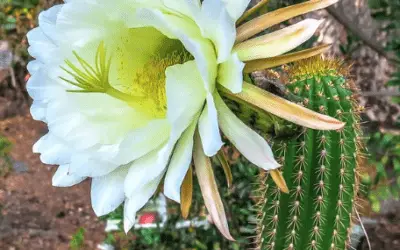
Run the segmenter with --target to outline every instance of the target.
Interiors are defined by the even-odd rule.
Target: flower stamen
[[[104,42],[101,42],[97,49],[95,63],[95,69],[86,61],[78,55],[76,51],[73,51],[73,53],[80,65],[83,70],[80,69],[76,66],[69,60],[65,60],[66,65],[71,69],[68,69],[62,66],[61,67],[64,71],[74,78],[75,82],[64,77],[59,78],[68,83],[82,89],[78,90],[67,90],[68,92],[83,93],[94,92],[106,93],[111,86],[108,79],[111,60],[106,61],[106,50],[104,46]]]
[[[123,92],[113,87],[109,81],[109,75],[111,63],[111,57],[107,59],[107,52],[103,41],[98,46],[95,58],[95,67],[91,66],[85,59],[78,55],[76,51],[72,51],[82,69],[79,68],[68,59],[64,61],[69,68],[61,66],[62,69],[75,80],[71,80],[64,77],[58,77],[62,80],[81,89],[67,90],[67,92],[76,93],[103,93],[125,102],[134,108],[142,110],[143,109],[142,104],[145,97],[137,95],[129,94]]]

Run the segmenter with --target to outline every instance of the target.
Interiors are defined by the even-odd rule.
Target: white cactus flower
[[[255,38],[249,39],[268,27],[297,15],[333,4],[336,0],[310,1],[296,9],[290,8],[272,17],[263,16],[236,27],[250,0],[101,0],[65,0],[65,4],[55,6],[39,15],[39,26],[28,33],[29,53],[36,59],[27,65],[31,76],[26,88],[33,99],[31,110],[33,118],[47,123],[49,132],[34,145],[34,151],[41,154],[41,160],[47,164],[60,165],[53,178],[53,186],[69,187],[91,177],[91,197],[93,209],[98,216],[105,215],[124,203],[124,223],[126,232],[134,225],[136,212],[142,208],[153,195],[164,179],[164,194],[171,199],[181,203],[181,184],[191,171],[192,152],[195,166],[207,207],[216,225],[225,237],[231,239],[208,157],[216,155],[223,145],[220,129],[250,162],[266,170],[279,168],[266,141],[237,118],[227,106],[219,95],[219,87],[254,105],[292,121],[312,127],[326,129],[338,128],[343,125],[335,120],[298,107],[274,96],[270,96],[251,85],[242,83],[245,63],[247,72],[272,65],[271,58],[287,52],[298,46],[311,37],[321,21],[309,19],[275,32]],[[309,57],[322,49],[306,53]],[[291,60],[290,55],[284,58],[285,63]]]

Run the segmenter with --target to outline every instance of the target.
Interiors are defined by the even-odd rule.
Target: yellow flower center
[[[76,61],[75,65],[69,60],[65,60],[66,67],[61,67],[70,77],[59,77],[66,82],[79,88],[67,92],[80,93],[103,93],[123,101],[138,111],[150,118],[165,118],[167,110],[166,81],[166,77],[165,72],[168,67],[178,64],[182,64],[193,59],[192,55],[186,51],[182,44],[177,40],[169,39],[156,30],[151,28],[141,28],[137,29],[131,29],[127,35],[122,40],[113,53],[112,57],[108,57],[106,48],[103,41],[99,44],[94,61],[94,66],[73,51]],[[146,46],[142,44],[139,51],[136,45],[132,45],[136,38],[140,37],[144,32],[152,35],[156,35],[155,39],[159,41],[156,47],[153,41],[148,41],[150,49],[146,50],[141,48]],[[115,75],[111,74],[112,69],[111,62],[115,63]]]
[[[183,50],[181,51],[174,51],[165,57],[155,57],[148,62],[141,68],[137,70],[133,80],[133,84],[126,89],[125,92],[132,95],[138,95],[145,97],[149,105],[147,108],[151,109],[155,117],[165,117],[167,109],[166,82],[166,77],[165,72],[167,68],[176,64],[182,64],[192,59],[192,56],[187,51]]]

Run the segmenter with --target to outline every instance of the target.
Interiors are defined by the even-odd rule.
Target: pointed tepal
[[[236,42],[238,43],[244,41],[249,38],[263,31],[268,28],[297,16],[298,16],[317,10],[325,8],[329,6],[338,2],[338,0],[312,0],[307,2],[294,5],[271,12],[258,17],[251,20],[238,27],[237,31],[237,35]]]
[[[251,84],[244,82],[242,92],[238,94],[233,94],[219,85],[219,90],[228,98],[250,105],[257,109],[260,109],[267,112],[304,127],[321,130],[338,130],[344,127],[345,123],[326,115],[321,114],[286,100],[282,98],[261,89]]]
[[[195,165],[196,175],[198,179],[200,186],[202,195],[206,206],[208,211],[209,212],[214,223],[224,237],[229,240],[234,241],[234,240],[230,233],[226,216],[223,204],[219,193],[218,188],[213,171],[210,160],[204,153],[200,136],[199,132],[197,131],[195,136],[194,151],[193,157]]]

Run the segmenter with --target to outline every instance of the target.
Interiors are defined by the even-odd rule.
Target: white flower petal
[[[199,29],[193,22],[188,22],[187,18],[182,18],[175,16],[165,14],[158,10],[152,9],[139,9],[134,19],[135,22],[130,23],[130,27],[153,27],[157,29],[165,35],[171,38],[179,39],[190,54],[194,56],[198,68],[207,90],[212,92],[215,87],[215,81],[217,74],[217,64],[213,44],[207,39],[203,38]],[[140,22],[136,21],[140,20]]]
[[[114,163],[109,161],[103,161],[93,158],[93,152],[97,152],[94,149],[91,155],[89,152],[83,153],[76,153],[72,155],[71,160],[69,172],[75,175],[81,176],[86,177],[84,176],[91,177],[99,177],[104,176],[110,173],[119,167],[120,165]]]
[[[98,145],[94,147],[84,150],[77,150],[72,147],[68,144],[65,145],[69,151],[70,155],[69,163],[70,161],[69,173],[79,176],[86,177],[98,177],[106,175],[117,169],[121,165],[112,161],[113,157],[118,153],[118,144],[114,145]]]
[[[200,12],[201,4],[199,0],[163,0],[164,4],[167,8],[182,14],[194,20],[196,13]]]
[[[91,190],[91,200],[92,206],[94,211],[97,216],[102,216],[109,213],[113,211],[123,202],[125,198],[124,191],[124,181],[126,176],[128,172],[129,166],[120,167],[111,173],[105,176],[94,178],[92,179]]]
[[[41,121],[46,121],[46,116],[47,106],[45,103],[38,101],[36,101],[34,100],[30,109],[31,114],[33,119]]]
[[[165,172],[163,172],[153,180],[147,183],[140,190],[130,197],[125,200],[124,211],[124,231],[127,233],[132,228],[135,223],[135,219],[137,211],[139,211],[148,201],[154,194],[158,187],[163,176]]]
[[[240,119],[236,117],[233,113],[226,105],[220,96],[216,93],[215,98],[218,111],[219,123],[222,130],[224,134],[237,149],[251,162],[257,166],[266,170],[276,169],[280,166],[275,160],[271,149],[267,142],[259,135],[243,123]]]
[[[60,12],[63,5],[55,5],[49,9],[40,13],[38,18],[39,20],[39,26],[43,32],[49,39],[53,41],[53,43],[56,43],[57,38],[57,34],[56,23],[59,12]]]
[[[41,153],[40,159],[44,164],[58,165],[69,164],[73,151],[67,146],[63,140],[55,136],[50,132],[44,136],[37,142],[33,145],[33,153]]]
[[[115,161],[120,151],[119,148],[119,144],[114,144],[112,145],[98,145],[94,147],[81,151],[74,153],[71,158],[70,169],[69,171],[74,174],[82,176],[96,177],[100,177],[106,175],[110,173],[122,165]]]
[[[241,62],[237,54],[235,53],[230,56],[230,58],[219,66],[219,70],[217,82],[229,90],[234,94],[239,93],[242,91],[243,79],[243,71],[245,64]]]
[[[67,93],[64,90],[64,94],[59,96],[58,100],[53,100],[48,105],[47,117],[49,129],[55,134],[61,138],[65,138],[75,149],[84,149],[100,144],[115,144],[119,143],[127,136],[129,132],[145,125],[148,122],[140,117],[142,116],[124,102],[104,94],[98,93],[85,94]]]
[[[158,160],[163,163],[168,161],[168,159],[177,141],[181,136],[182,134],[193,121],[198,119],[198,114],[201,110],[204,104],[206,92],[199,72],[194,61],[190,61],[183,64],[174,65],[166,69],[167,106],[168,105],[167,117],[171,125],[171,130],[170,137],[165,146],[161,149],[159,154],[161,158]]]
[[[167,108],[167,117],[171,124],[176,135],[170,135],[177,139],[180,135],[191,123],[191,122],[203,106],[206,96],[206,92],[199,72],[194,61],[189,61],[184,64],[180,64],[169,67],[166,71],[166,76]]]
[[[83,150],[94,146],[99,143],[99,138],[93,133],[95,132],[93,129],[86,126],[82,126],[85,122],[86,117],[79,113],[73,114],[59,114],[57,119],[50,119],[55,116],[55,112],[62,110],[60,109],[55,109],[56,102],[50,102],[48,106],[47,118],[48,122],[49,131],[51,131],[58,137],[63,138],[69,142],[75,149]]]
[[[38,60],[33,60],[28,63],[27,67],[29,74],[33,75],[34,74],[39,71],[39,69],[44,65]]]
[[[126,197],[124,205],[124,210],[123,214],[124,218],[124,230],[126,234],[130,231],[131,228],[135,225],[136,221],[136,216],[137,210],[133,209],[134,205],[135,205],[134,201],[132,201]],[[146,199],[142,199],[147,203]],[[139,196],[138,199],[140,199]]]
[[[201,30],[204,37],[212,40],[214,44],[217,51],[218,57],[218,63],[222,63],[228,59],[231,53],[236,37],[236,29],[235,22],[229,14],[222,0],[205,0],[202,5],[201,14],[197,18],[197,22]]]
[[[30,77],[27,83],[27,90],[30,96],[36,101],[48,101],[56,98],[63,94],[65,90],[59,85],[55,83],[50,79],[46,73],[46,67],[41,67]],[[31,70],[35,70],[36,65],[33,65]]]
[[[223,0],[225,3],[228,11],[231,16],[235,21],[239,19],[244,12],[248,6],[250,2],[250,0]],[[207,0],[209,1],[211,0]]]
[[[193,144],[193,140],[195,129],[197,125],[197,118],[187,129],[183,134],[179,140],[175,148],[170,162],[168,168],[166,176],[164,182],[164,194],[169,198],[179,203],[180,203],[180,189],[185,176],[188,170],[192,160]]]
[[[52,185],[56,187],[70,187],[79,183],[86,179],[85,177],[82,177],[71,174],[69,174],[68,169],[69,169],[69,165],[61,165],[57,170],[54,175],[52,179]]]
[[[126,164],[143,156],[157,148],[168,139],[170,132],[170,127],[169,123],[166,119],[164,120],[155,120],[150,122],[143,127],[132,131],[126,136],[120,145],[118,154],[113,161],[122,164]]]
[[[38,28],[33,29],[27,33],[27,37],[29,45],[30,45],[28,49],[29,54],[36,59],[37,59],[43,63],[50,63],[56,58],[53,56],[59,54],[59,48],[43,33],[42,29],[38,27]]]
[[[125,180],[124,187],[126,197],[130,198],[136,195],[144,187],[150,182],[156,179],[161,173],[165,172],[173,147],[171,147],[167,144],[162,147],[161,149],[155,150],[132,163],[127,176]]]
[[[208,93],[207,98],[207,103],[203,112],[200,117],[199,124],[199,130],[203,146],[204,152],[209,157],[213,156],[219,151],[223,144],[220,133],[218,122],[218,118],[217,111],[215,107],[214,99],[212,95]]]
[[[115,22],[111,22],[111,20],[107,20],[107,16],[103,6],[93,1],[72,1],[64,4],[58,16],[56,27],[59,31],[63,33],[63,43],[69,43],[78,46],[83,46],[92,41],[101,41],[102,37],[106,36],[109,30],[111,30],[112,26],[116,27]],[[109,9],[110,12],[112,9]]]

